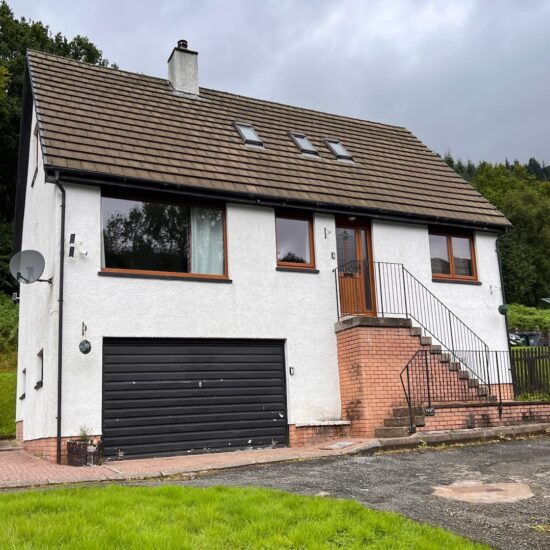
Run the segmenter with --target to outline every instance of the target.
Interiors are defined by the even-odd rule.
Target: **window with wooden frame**
[[[474,242],[473,234],[465,232],[459,232],[440,230],[430,230],[429,236],[432,274],[434,279],[442,280],[473,281],[477,281],[477,273]]]
[[[227,279],[227,269],[225,209],[222,205],[192,203],[179,199],[169,199],[152,195],[116,195],[103,194],[101,203],[103,240],[102,261],[102,273],[156,276],[188,277],[210,279]]]
[[[276,213],[276,236],[277,258],[277,266],[281,268],[292,268],[315,269],[313,226],[313,217],[310,215],[302,215],[291,213]]]

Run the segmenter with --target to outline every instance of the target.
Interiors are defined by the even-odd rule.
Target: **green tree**
[[[24,18],[17,19],[6,2],[2,1],[0,5],[0,149],[2,161],[0,163],[0,222],[11,222],[14,214],[15,188],[19,139],[19,134],[25,66],[26,49],[33,49],[103,66],[109,66],[108,60],[104,58],[102,53],[88,38],[78,35],[69,41],[62,33],[52,34],[49,26],[37,21],[28,20]]]
[[[513,227],[501,240],[502,263],[504,283],[507,301],[533,306],[540,305],[540,298],[550,296],[550,210],[550,183],[547,179],[544,165],[532,158],[525,166],[516,161],[512,164],[507,160],[503,163],[494,165],[486,162],[481,162],[476,166],[469,162],[465,165],[459,161],[455,161],[449,152],[444,158],[448,165],[466,179],[504,214],[512,222]]]

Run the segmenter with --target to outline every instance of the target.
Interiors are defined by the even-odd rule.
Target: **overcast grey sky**
[[[16,15],[40,20],[71,38],[76,34],[86,35],[103,50],[105,56],[125,70],[166,77],[166,60],[178,38],[188,39],[190,48],[199,51],[199,81],[205,87],[408,127],[432,149],[443,154],[448,151],[463,159],[499,161],[505,158],[527,161],[531,155],[550,164],[550,0],[357,0],[158,0],[153,2],[138,0],[41,0],[7,0]]]

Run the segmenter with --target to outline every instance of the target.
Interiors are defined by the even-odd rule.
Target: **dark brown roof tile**
[[[508,225],[506,218],[406,129],[259,100],[207,89],[200,89],[200,99],[175,96],[166,80],[91,65],[37,52],[29,52],[28,59],[46,165],[178,185],[210,190],[307,201],[335,206],[382,210],[390,213],[442,218],[477,224]],[[244,146],[233,125],[238,121],[252,124],[264,142],[265,148],[257,149]],[[305,133],[320,153],[319,159],[301,155],[288,135],[289,130]],[[354,158],[354,164],[336,160],[323,141],[327,138],[339,138]]]

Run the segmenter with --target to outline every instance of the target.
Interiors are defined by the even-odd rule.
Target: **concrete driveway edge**
[[[419,445],[435,445],[445,443],[454,443],[480,441],[487,440],[507,438],[529,435],[550,434],[550,423],[534,423],[528,424],[482,428],[477,428],[458,430],[451,430],[432,432],[418,432],[407,437],[378,439],[379,444],[378,448],[387,449],[393,449],[417,447]],[[374,451],[375,447],[369,441],[369,444]]]

